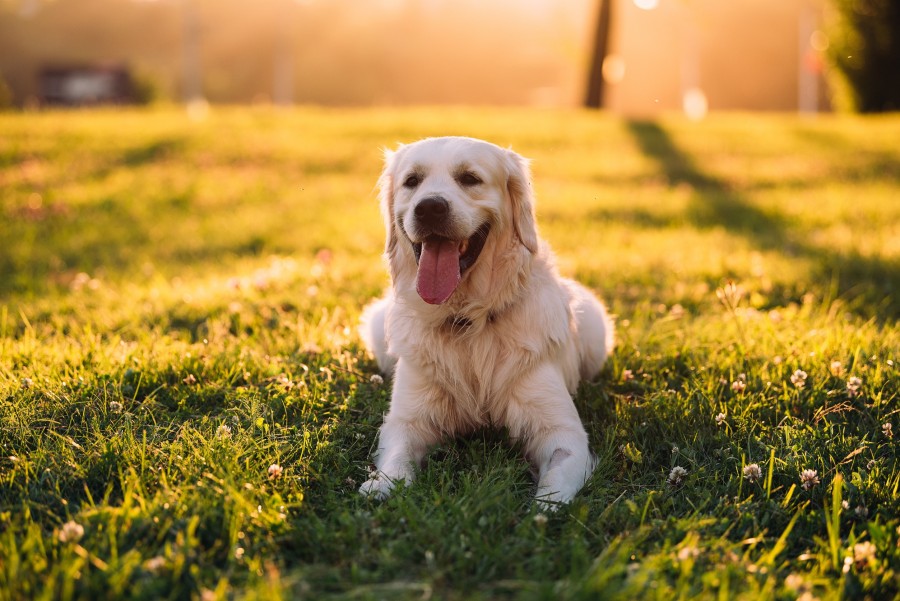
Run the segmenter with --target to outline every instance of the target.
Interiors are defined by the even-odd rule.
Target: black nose
[[[415,216],[421,225],[430,226],[434,226],[442,224],[446,218],[449,212],[449,204],[443,197],[428,197],[419,202],[414,209]]]

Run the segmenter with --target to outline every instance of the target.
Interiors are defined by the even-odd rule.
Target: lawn
[[[897,598],[900,587],[900,117],[714,115],[699,124],[676,118],[631,120],[588,112],[453,108],[343,109],[216,108],[199,121],[176,109],[0,114],[0,599],[448,599]],[[591,286],[617,316],[619,345],[598,380],[584,384],[575,400],[600,464],[573,504],[554,514],[539,513],[528,467],[503,432],[487,431],[434,448],[416,482],[381,504],[359,496],[391,390],[362,348],[355,327],[363,305],[387,286],[375,186],[384,146],[444,133],[483,137],[532,157],[541,231],[558,253],[560,271]]]

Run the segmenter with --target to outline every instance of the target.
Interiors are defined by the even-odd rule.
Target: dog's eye
[[[459,183],[464,186],[474,186],[482,183],[482,180],[478,176],[471,172],[463,172],[458,178]]]
[[[403,182],[403,186],[409,188],[414,188],[418,186],[420,182],[419,175],[414,173],[409,175]]]

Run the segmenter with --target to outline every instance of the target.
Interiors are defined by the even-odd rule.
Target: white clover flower
[[[197,383],[197,381],[196,377],[192,374],[188,374],[188,376],[187,376],[182,380],[184,384],[189,385],[193,385]]]
[[[863,569],[874,563],[876,556],[876,549],[875,545],[868,541],[855,544],[853,550],[853,561],[856,565],[857,569]]]
[[[694,559],[700,555],[700,550],[694,546],[688,545],[680,549],[677,554],[677,558],[681,561],[686,561],[690,559]]]
[[[32,387],[33,385],[33,381],[31,378],[25,377],[21,379],[21,385],[23,389],[28,389]]]
[[[59,541],[64,543],[69,542],[78,542],[84,535],[84,527],[74,521],[69,521],[61,527],[58,533],[58,537]]]
[[[634,375],[632,370],[630,369],[626,369],[622,371],[622,382],[626,382],[630,381],[634,379]]]
[[[289,391],[293,389],[297,384],[294,382],[284,374],[280,374],[276,379],[276,383],[283,387],[285,391]]]
[[[740,378],[737,380],[732,382],[731,389],[733,392],[742,393],[746,390],[746,382]]]
[[[117,414],[122,412],[123,408],[123,403],[116,401],[110,401],[109,408],[110,412]]]
[[[749,481],[754,482],[758,481],[761,477],[761,470],[758,464],[754,463],[748,465],[743,468],[743,477]]]
[[[730,310],[737,308],[743,295],[743,290],[733,281],[728,281],[724,287],[716,289],[716,294],[720,301]]]
[[[222,424],[217,427],[216,433],[216,437],[226,439],[231,437],[232,433],[232,428],[226,424]]]
[[[889,422],[887,422],[882,425],[882,431],[885,437],[890,438],[892,438],[893,434],[892,429],[892,424]]]
[[[283,469],[280,465],[276,464],[271,464],[268,469],[268,478],[271,480],[275,480],[281,478],[283,473]]]
[[[718,427],[724,424],[726,420],[726,414],[724,413],[720,413],[715,416],[715,421]]]
[[[839,361],[835,360],[830,363],[829,369],[832,375],[836,377],[840,377],[844,373],[843,364]]]
[[[375,386],[380,386],[384,384],[384,380],[382,376],[378,374],[373,374],[370,378],[370,382]]]
[[[786,587],[792,590],[797,591],[805,590],[806,584],[802,576],[796,573],[792,573],[786,577],[784,583]]]
[[[853,558],[850,556],[845,556],[842,569],[842,573],[848,573],[853,565]]]
[[[816,470],[810,469],[806,469],[801,472],[800,477],[801,485],[804,490],[808,490],[820,483]]]
[[[674,466],[670,472],[667,479],[668,484],[674,487],[676,487],[682,484],[688,472],[685,468],[678,466]]]
[[[541,526],[545,526],[548,521],[547,516],[543,513],[538,513],[533,518],[536,525]]]
[[[852,398],[856,396],[862,386],[862,381],[860,377],[853,376],[848,379],[847,384],[847,389],[848,395]]]
[[[155,573],[159,571],[166,566],[166,562],[165,557],[161,556],[156,556],[147,560],[143,564],[143,568],[148,571]]]
[[[805,386],[808,375],[805,371],[798,369],[792,374],[790,379],[794,386],[798,388],[802,388]]]

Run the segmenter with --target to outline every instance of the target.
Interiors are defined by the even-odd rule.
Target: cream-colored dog
[[[380,181],[382,210],[387,232],[386,256],[393,284],[386,297],[371,304],[363,314],[362,336],[385,374],[393,374],[393,398],[379,435],[375,474],[359,488],[362,494],[385,499],[397,481],[410,482],[429,447],[444,438],[487,426],[507,427],[510,436],[522,442],[527,458],[538,471],[537,501],[546,509],[571,500],[591,474],[595,463],[572,397],[581,379],[595,378],[613,346],[613,325],[603,305],[584,287],[557,274],[551,249],[537,236],[528,162],[514,152],[480,140],[458,137],[425,139],[388,153]]]

